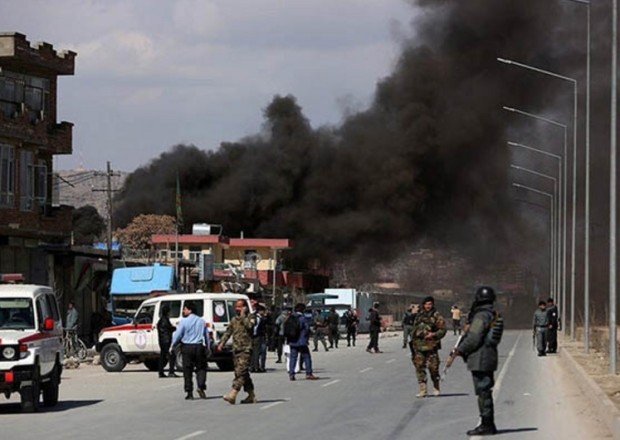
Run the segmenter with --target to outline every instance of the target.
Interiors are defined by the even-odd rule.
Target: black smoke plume
[[[502,260],[531,251],[511,197],[510,154],[506,146],[507,119],[500,109],[504,104],[542,110],[556,94],[557,83],[526,75],[497,62],[497,56],[547,65],[557,61],[552,54],[563,54],[553,42],[559,27],[560,2],[533,0],[413,0],[412,36],[403,43],[402,53],[392,73],[378,83],[372,104],[365,110],[347,117],[339,127],[312,128],[294,96],[276,96],[264,110],[264,128],[258,135],[221,145],[216,151],[204,151],[194,146],[178,145],[131,174],[117,200],[115,216],[117,225],[123,226],[139,213],[174,214],[176,172],[180,173],[185,224],[206,222],[223,224],[228,235],[294,238],[297,262],[314,256],[329,261],[361,255],[389,260],[419,240],[430,240],[444,247],[462,247],[473,258],[483,262]]]

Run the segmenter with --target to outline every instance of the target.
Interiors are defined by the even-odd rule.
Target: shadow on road
[[[265,399],[261,399],[256,402],[259,404],[271,403],[282,402],[287,402],[290,400],[286,399],[273,399],[269,400]]]
[[[438,396],[429,396],[432,397],[440,398],[447,397],[456,397],[469,396],[469,394],[467,393],[453,393],[451,394],[441,394]]]
[[[55,407],[41,407],[39,410],[40,413],[46,413],[63,412],[82,407],[91,406],[103,402],[100,398],[99,400],[70,400],[60,401]],[[21,409],[20,404],[16,403],[11,404],[0,405],[0,414],[21,414]]]
[[[524,428],[504,429],[498,429],[497,435],[507,434],[523,432],[529,432],[538,431],[538,429],[534,427],[530,427],[528,428]]]

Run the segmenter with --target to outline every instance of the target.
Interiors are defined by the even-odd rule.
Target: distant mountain
[[[107,188],[107,179],[103,170],[93,170],[76,169],[72,170],[62,170],[55,173],[53,181],[54,203],[73,206],[77,208],[86,205],[91,205],[95,207],[101,216],[105,218],[107,214],[106,207],[106,198],[107,196],[105,191],[93,191],[93,189],[101,190]],[[129,172],[115,172],[116,175],[112,177],[111,181],[113,190],[117,190],[121,188]]]

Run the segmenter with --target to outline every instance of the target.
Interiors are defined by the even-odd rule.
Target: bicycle
[[[65,329],[63,333],[63,342],[65,354],[66,357],[76,357],[82,361],[86,359],[87,355],[87,348],[85,344],[78,336],[76,330],[71,330]]]

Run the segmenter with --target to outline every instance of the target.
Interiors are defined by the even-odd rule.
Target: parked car
[[[232,341],[229,342],[223,351],[219,352],[213,348],[219,341],[229,324],[230,319],[235,316],[234,303],[240,299],[245,300],[250,312],[254,311],[247,295],[228,293],[188,293],[164,295],[148,299],[142,302],[131,323],[103,329],[99,336],[96,346],[96,351],[100,354],[101,364],[106,371],[113,372],[118,372],[123,370],[128,362],[134,360],[142,362],[151,371],[157,371],[160,351],[158,342],[157,325],[163,306],[167,305],[170,310],[169,317],[172,324],[176,326],[182,317],[183,304],[188,301],[194,302],[197,315],[203,317],[212,335],[209,353],[208,362],[213,362],[222,370],[229,371],[234,368],[231,349]],[[177,367],[181,368],[182,357],[177,355]]]
[[[44,406],[51,407],[57,404],[59,397],[59,386],[61,382],[62,364],[64,355],[62,322],[56,298],[51,288],[45,286],[29,285],[0,285],[0,392],[9,398],[12,393],[19,392],[22,412],[34,412],[39,409],[42,395]]]

